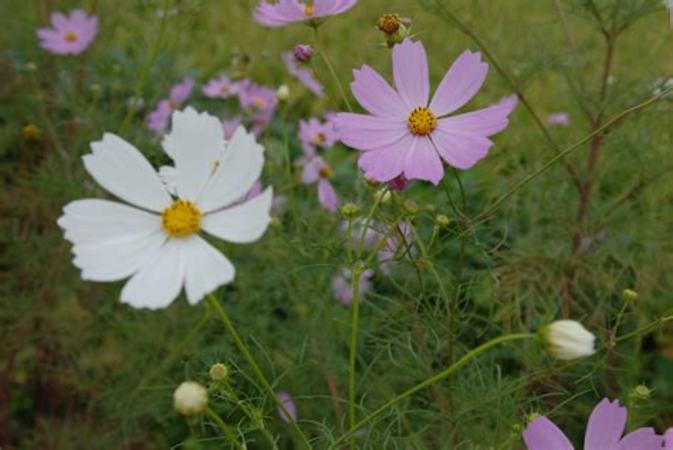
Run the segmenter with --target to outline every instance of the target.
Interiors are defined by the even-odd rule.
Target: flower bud
[[[382,189],[377,191],[376,191],[374,195],[375,200],[378,200],[380,204],[381,203],[387,203],[391,200],[392,194],[390,190],[386,189]]]
[[[281,102],[284,102],[288,100],[290,96],[290,91],[288,86],[283,84],[277,89],[276,94],[277,99]]]
[[[451,219],[447,216],[443,214],[440,214],[435,217],[435,222],[437,226],[441,228],[445,228],[449,226],[451,222]]]
[[[209,375],[212,380],[217,381],[223,381],[228,377],[229,373],[229,368],[225,364],[221,363],[216,363],[211,366],[209,371]]]
[[[398,32],[403,25],[399,14],[383,14],[377,21],[376,25],[379,30],[384,33],[390,35]]]
[[[560,360],[567,361],[576,359],[591,355],[595,352],[594,344],[596,337],[578,322],[571,320],[558,320],[545,327],[540,330],[541,337],[546,349],[552,357]]]
[[[300,44],[295,46],[293,50],[293,54],[296,60],[303,63],[307,63],[311,60],[313,53],[312,47],[310,45]]]
[[[632,302],[637,300],[638,298],[638,293],[634,290],[630,289],[626,289],[622,291],[622,299],[627,302]]]
[[[349,202],[349,203],[344,204],[341,208],[341,212],[344,217],[349,218],[355,217],[358,213],[359,209],[357,205]]]
[[[185,381],[174,391],[174,407],[177,412],[186,416],[193,416],[201,414],[206,410],[208,403],[208,394],[206,389],[198,383],[190,381]]]
[[[638,386],[634,387],[630,394],[632,398],[639,400],[646,400],[650,398],[652,392],[647,386],[643,385],[636,385]]]
[[[404,201],[402,206],[405,213],[409,215],[415,215],[418,211],[418,205],[412,200],[408,199]]]
[[[22,134],[24,138],[29,139],[35,139],[39,136],[40,132],[39,128],[34,124],[30,123],[28,124],[22,128]]]

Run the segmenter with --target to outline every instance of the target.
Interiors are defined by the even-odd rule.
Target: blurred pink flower
[[[322,158],[316,156],[305,161],[301,177],[303,183],[307,185],[317,184],[318,188],[318,198],[321,205],[327,210],[333,213],[336,211],[341,201],[329,180],[333,174],[332,170],[325,162]]]
[[[331,148],[339,140],[339,136],[333,124],[329,122],[322,122],[316,118],[312,118],[307,121],[300,119],[299,126],[299,136],[302,143],[306,155],[315,155],[317,148]]]
[[[319,97],[324,97],[324,86],[314,78],[312,70],[308,67],[302,66],[299,65],[292,52],[285,52],[282,56],[288,70],[288,71],[308,89]]]
[[[205,96],[211,98],[218,98],[225,99],[235,95],[238,93],[239,83],[231,80],[226,76],[221,76],[210,80],[203,86],[202,91]]]
[[[40,40],[40,46],[44,49],[52,53],[63,55],[71,54],[74,55],[79,54],[86,50],[93,41],[97,33],[98,27],[98,18],[95,16],[88,16],[83,9],[75,9],[67,16],[61,13],[56,12],[51,15],[51,20],[52,28],[40,28],[36,32]]]
[[[348,268],[343,268],[332,280],[331,285],[334,296],[345,306],[350,306],[353,302],[352,279],[352,273]],[[371,277],[373,277],[374,273],[370,268],[362,273],[359,285],[359,289],[360,301],[362,301],[363,296],[372,289]]]
[[[171,87],[168,99],[160,100],[154,110],[147,117],[146,122],[149,129],[163,135],[167,131],[172,112],[180,108],[190,95],[194,85],[194,79],[190,77],[186,77],[180,82]]]
[[[673,450],[673,427],[667,430],[664,435],[664,450]]]
[[[583,450],[662,450],[662,437],[657,435],[652,428],[640,428],[628,434],[622,438],[627,418],[627,409],[620,406],[619,401],[612,402],[605,397],[594,409],[588,421],[584,442]],[[522,435],[529,450],[573,450],[573,446],[563,432],[552,422],[548,418],[541,416],[531,422]]]
[[[251,115],[253,123],[251,131],[258,136],[265,129],[272,119],[276,109],[278,102],[275,90],[267,87],[261,86],[247,79],[241,86],[238,93],[239,102],[242,108],[246,110]]]
[[[288,414],[280,408],[278,408],[278,413],[280,417],[284,422],[288,423],[292,422],[296,422],[297,418],[297,410],[296,405],[290,394],[286,392],[279,392],[277,395],[278,400],[282,403]]]
[[[396,263],[395,259],[398,254],[398,252],[406,250],[413,242],[413,236],[410,223],[405,221],[399,224],[395,232],[388,237],[382,250],[378,252],[379,267],[385,275],[389,275],[391,271],[392,266]],[[407,253],[405,257],[409,257]]]
[[[570,123],[570,118],[568,113],[564,112],[559,112],[557,113],[553,113],[549,115],[547,121],[549,125],[556,126],[568,126]]]
[[[255,20],[262,25],[269,27],[279,27],[298,22],[309,22],[318,19],[340,14],[350,9],[356,4],[358,0],[313,0],[310,4],[302,2],[298,0],[280,0],[274,4],[262,0],[256,7],[254,13]]]
[[[303,44],[299,44],[294,47],[293,51],[293,55],[296,60],[301,63],[306,63],[310,61],[312,57],[313,53],[312,47],[309,45]]]
[[[355,71],[351,90],[358,101],[370,114],[339,113],[335,121],[343,143],[362,151],[358,162],[366,177],[381,182],[387,182],[403,174],[408,180],[419,179],[438,184],[444,174],[443,159],[451,166],[461,169],[468,169],[487,154],[493,143],[488,137],[501,131],[508,125],[508,117],[518,102],[515,96],[509,97],[490,107],[463,114],[446,117],[467,103],[482,86],[488,71],[488,65],[481,61],[481,54],[466,51],[459,56],[442,80],[433,98],[429,101],[430,88],[426,53],[422,43],[407,39],[393,48],[393,71],[396,91],[380,75],[367,65]]]
[[[222,119],[222,126],[224,137],[227,141],[232,138],[236,130],[242,123],[241,117],[235,117],[230,119]]]

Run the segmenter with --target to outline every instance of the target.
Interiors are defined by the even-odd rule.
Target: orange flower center
[[[169,237],[174,237],[183,238],[199,231],[201,227],[201,221],[203,214],[197,206],[193,202],[185,200],[176,200],[162,212],[162,227]]]
[[[331,178],[333,175],[333,171],[330,166],[325,165],[320,171],[319,173],[322,178]]]
[[[312,17],[314,13],[314,6],[312,5],[307,5],[304,10],[304,14],[308,17]]]
[[[327,138],[324,133],[318,133],[318,134],[314,136],[313,141],[314,144],[319,145],[323,144],[326,142]]]
[[[69,42],[74,42],[78,40],[78,35],[74,32],[70,31],[65,34],[65,40]]]
[[[430,134],[437,126],[437,117],[428,107],[418,107],[412,110],[408,118],[408,127],[411,132],[416,135],[423,136]]]

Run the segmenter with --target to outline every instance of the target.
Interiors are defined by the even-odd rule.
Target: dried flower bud
[[[229,368],[225,364],[221,363],[216,363],[211,366],[209,371],[209,375],[212,380],[217,381],[223,381],[228,377],[229,373]]]
[[[390,35],[398,32],[403,25],[399,14],[383,14],[377,21],[377,28],[382,32]]]
[[[540,334],[546,349],[552,357],[560,360],[567,361],[576,359],[592,355],[595,351],[594,345],[596,337],[578,322],[571,320],[558,320],[545,327],[540,330]]]
[[[312,47],[310,45],[300,44],[295,46],[293,50],[293,54],[296,60],[303,63],[307,63],[311,60],[313,53]]]
[[[198,383],[190,381],[185,381],[174,391],[174,407],[177,412],[186,416],[193,416],[201,414],[206,410],[208,403],[208,394],[206,389]]]

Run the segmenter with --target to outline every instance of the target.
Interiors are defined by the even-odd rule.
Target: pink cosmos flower
[[[194,85],[194,78],[187,77],[180,82],[172,86],[169,94],[169,98],[161,100],[153,111],[147,116],[147,125],[149,129],[161,134],[165,133],[168,127],[171,116],[174,111],[180,108],[190,95]]]
[[[302,142],[305,154],[308,155],[315,155],[317,148],[331,148],[339,140],[339,136],[334,126],[331,122],[322,122],[316,118],[312,118],[307,121],[300,119],[299,126],[299,136]]]
[[[549,125],[556,126],[562,126],[564,127],[570,125],[570,118],[568,113],[564,112],[560,112],[556,113],[553,113],[548,116],[547,121]]]
[[[371,115],[347,113],[339,113],[335,121],[343,143],[362,151],[358,164],[367,177],[384,183],[403,174],[408,180],[419,179],[438,184],[444,174],[442,159],[457,169],[468,169],[487,154],[494,143],[487,138],[501,131],[508,125],[508,117],[518,100],[513,96],[487,108],[453,116],[447,116],[466,104],[482,86],[488,71],[488,65],[481,61],[481,54],[466,51],[459,56],[442,80],[433,98],[429,101],[429,82],[427,58],[423,44],[406,39],[393,48],[393,72],[396,90],[391,87],[380,75],[367,65],[354,72],[354,80],[351,86],[355,98]]]
[[[399,252],[404,251],[413,243],[413,236],[410,223],[405,221],[399,224],[395,233],[389,236],[382,250],[380,250],[378,254],[379,266],[381,270],[385,275],[389,275],[392,267],[396,263],[395,259]]]
[[[278,400],[281,402],[287,411],[287,413],[280,408],[278,408],[278,413],[281,419],[285,422],[289,424],[291,422],[296,422],[297,418],[297,410],[296,405],[290,394],[286,392],[279,392],[277,395]]]
[[[231,80],[226,76],[222,76],[210,80],[203,86],[202,91],[205,96],[211,98],[218,98],[225,99],[235,95],[238,93],[239,83]]]
[[[353,303],[352,280],[352,273],[348,268],[343,268],[332,280],[331,285],[334,296],[345,306],[349,306]],[[361,274],[359,289],[360,301],[365,294],[371,290],[372,286],[371,278],[373,277],[374,273],[370,268]]]
[[[319,97],[324,97],[324,86],[314,78],[312,70],[308,67],[299,65],[292,52],[285,52],[282,56],[288,70],[288,71],[308,89]]]
[[[627,409],[620,406],[619,401],[612,402],[605,397],[594,409],[589,419],[584,440],[584,450],[662,450],[662,437],[657,435],[652,428],[640,428],[628,434],[622,438],[627,418]],[[572,444],[564,434],[555,424],[542,415],[530,423],[523,434],[528,450],[573,450]]]
[[[232,138],[236,130],[242,123],[241,117],[235,117],[230,119],[222,119],[222,126],[224,137],[227,141]]]
[[[673,427],[667,430],[664,435],[664,450],[673,450]]]
[[[275,90],[267,87],[261,86],[251,81],[247,81],[240,87],[238,95],[241,107],[247,110],[253,117],[254,124],[253,129],[260,131],[270,122],[272,118],[278,103]]]
[[[261,1],[254,10],[254,19],[260,24],[269,27],[280,27],[297,22],[309,22],[315,24],[318,19],[340,14],[350,9],[356,4],[358,0],[315,0],[310,4],[296,0],[280,0],[276,3],[272,4],[266,1]]]
[[[340,204],[340,200],[334,188],[329,180],[333,176],[333,171],[325,162],[322,158],[316,156],[306,160],[301,177],[303,183],[307,185],[317,184],[318,188],[318,198],[321,205],[327,210],[334,213]]]
[[[75,9],[67,16],[61,13],[56,12],[51,15],[51,20],[52,28],[40,28],[36,32],[40,40],[40,46],[44,49],[54,54],[65,55],[69,54],[76,55],[81,53],[86,50],[93,41],[97,33],[98,27],[98,18],[95,16],[89,16],[81,9]]]

